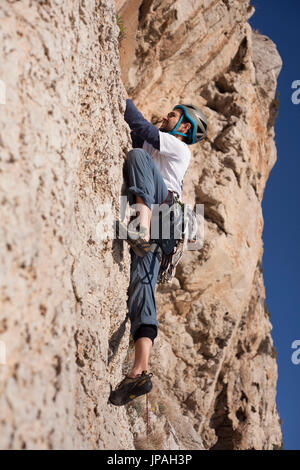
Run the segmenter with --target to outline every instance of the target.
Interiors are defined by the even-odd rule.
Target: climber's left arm
[[[131,99],[127,98],[126,101],[126,108],[124,118],[127,123],[132,131],[131,134],[133,140],[133,144],[136,143],[141,147],[141,142],[146,141],[150,143],[156,149],[160,150],[160,146],[159,131],[155,126],[145,119],[143,115],[137,109]]]

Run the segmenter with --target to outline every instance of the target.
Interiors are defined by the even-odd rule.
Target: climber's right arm
[[[142,147],[144,140],[151,144],[155,148],[160,150],[160,146],[159,131],[155,126],[145,119],[141,113],[137,109],[131,99],[126,99],[126,108],[124,118],[127,123],[132,131],[131,134],[133,142],[133,147]]]

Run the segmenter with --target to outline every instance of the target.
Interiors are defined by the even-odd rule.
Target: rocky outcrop
[[[263,250],[262,237],[263,221],[261,203],[267,178],[276,160],[273,127],[277,105],[275,94],[276,80],[282,64],[274,43],[268,38],[252,30],[247,21],[254,11],[247,1],[161,2],[142,2],[136,15],[137,27],[134,49],[131,35],[123,41],[120,53],[123,79],[138,106],[154,123],[178,102],[193,103],[202,108],[209,121],[208,140],[192,147],[193,155],[185,180],[182,199],[193,206],[197,203],[204,204],[204,244],[201,250],[186,252],[178,268],[172,287],[158,287],[157,292],[157,305],[160,330],[150,368],[156,373],[160,391],[160,399],[172,407],[178,406],[176,429],[180,432],[182,420],[188,417],[189,428],[195,430],[206,449],[273,449],[281,446],[281,430],[275,401],[277,373],[276,354],[270,332],[272,328],[266,303],[261,266]],[[126,20],[127,1],[118,11]]]
[[[271,336],[271,324],[266,303],[261,265],[263,220],[261,206],[265,184],[276,159],[273,127],[277,105],[275,91],[281,60],[271,40],[251,30],[247,20],[254,11],[247,0],[182,1],[156,0],[106,2],[91,0],[26,2],[1,2],[1,79],[6,85],[6,103],[1,105],[0,199],[1,203],[0,340],[6,345],[6,364],[0,364],[0,449],[141,449],[273,449],[281,447],[281,429],[275,400],[277,375],[276,355]],[[112,208],[112,217],[119,217],[123,159],[131,145],[129,130],[123,118],[125,102],[122,80],[141,111],[154,123],[177,102],[193,102],[201,107],[209,119],[209,139],[192,147],[193,155],[184,186],[183,200],[190,204],[203,203],[205,210],[205,238],[202,250],[186,252],[172,285],[156,289],[159,332],[151,359],[154,387],[149,396],[150,404],[149,417],[151,433],[146,439],[145,400],[144,396],[119,409],[106,403],[111,385],[118,383],[132,360],[126,302],[130,263],[128,248],[110,238],[101,239],[105,210]],[[119,52],[116,10],[123,20],[127,31]]]
[[[112,336],[126,316],[126,295],[129,273],[129,255],[109,240],[100,241],[97,228],[103,217],[100,208],[107,202],[118,212],[124,148],[128,145],[128,130],[123,118],[125,103],[123,86],[120,77],[118,46],[118,30],[115,19],[115,7],[112,2],[80,1],[62,2],[58,1],[28,2],[1,2],[1,79],[6,83],[6,104],[1,106],[1,168],[0,176],[1,198],[1,309],[0,338],[6,345],[6,365],[0,365],[0,448],[55,449],[133,448],[133,440],[123,411],[107,409],[110,378],[121,379],[120,365],[127,351],[129,323],[115,358]]]

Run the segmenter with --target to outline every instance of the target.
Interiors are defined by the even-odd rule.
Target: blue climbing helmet
[[[200,109],[192,105],[186,104],[176,105],[173,110],[177,109],[181,109],[183,112],[177,124],[172,131],[167,132],[172,135],[180,135],[184,136],[188,138],[187,144],[190,145],[194,144],[202,140],[206,137],[208,124],[206,118],[203,113]],[[192,124],[187,134],[182,133],[177,131],[184,117]]]

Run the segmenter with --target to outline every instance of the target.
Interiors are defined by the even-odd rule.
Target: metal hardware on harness
[[[185,245],[185,235],[186,229],[182,233],[182,238],[176,239],[174,247],[170,254],[166,254],[158,243],[152,243],[150,250],[152,253],[156,255],[160,262],[160,269],[158,275],[157,284],[161,284],[170,283],[175,274],[176,268],[183,254],[184,249]],[[183,203],[179,200],[179,196],[177,193],[170,191],[172,194],[172,200],[171,205],[174,205],[174,207],[177,212],[174,216],[175,218],[180,216],[179,210],[181,210],[183,215],[184,211],[184,207]]]
[[[172,279],[175,275],[177,265],[179,262],[183,254],[183,241],[179,239],[177,244],[174,248],[173,253],[167,255],[163,255],[157,282],[159,284],[170,283]]]

